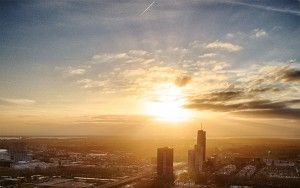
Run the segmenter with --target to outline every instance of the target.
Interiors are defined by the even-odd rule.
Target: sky
[[[116,135],[189,137],[195,133],[202,123],[209,137],[275,137],[300,138],[300,130],[300,0],[227,0],[159,0],[155,1],[107,0],[103,1],[0,1],[0,135]]]

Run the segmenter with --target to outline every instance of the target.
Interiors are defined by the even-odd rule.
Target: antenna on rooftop
[[[201,131],[202,129],[202,121],[201,123]]]

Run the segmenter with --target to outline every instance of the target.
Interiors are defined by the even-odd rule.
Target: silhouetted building
[[[12,162],[10,159],[10,157],[8,153],[7,149],[0,149],[0,167],[10,167],[10,165]]]
[[[171,148],[165,147],[163,148],[158,148],[157,151],[157,175],[159,179],[166,180],[173,180],[173,149]]]
[[[21,139],[15,139],[17,140],[12,140],[9,142],[8,151],[10,156],[13,161],[13,162],[24,161],[29,161],[30,159],[30,158],[27,154],[26,150],[26,146],[25,142]]]
[[[204,154],[203,156],[204,151],[204,147],[203,147],[199,145],[195,145],[194,147],[195,159],[195,173],[198,174],[202,172],[203,170],[203,165],[205,161],[204,157],[203,159]]]
[[[203,170],[203,165],[205,161],[206,157],[206,132],[202,130],[198,130],[197,139],[197,143],[194,147],[194,150],[189,150],[188,157],[189,173],[192,174],[200,174]]]
[[[0,160],[10,160],[10,155],[9,157],[8,150],[6,149],[0,149]]]
[[[195,152],[192,148],[191,150],[188,150],[188,168],[189,174],[194,174],[195,170]]]
[[[29,161],[31,160],[30,156],[27,155],[26,148],[26,144],[24,139],[20,138],[13,138],[11,139],[6,139],[0,140],[0,148],[7,149],[9,155],[11,160],[15,163],[19,161]]]
[[[197,144],[201,149],[202,152],[201,153],[203,161],[205,161],[206,157],[206,132],[202,130],[198,130],[197,139]]]

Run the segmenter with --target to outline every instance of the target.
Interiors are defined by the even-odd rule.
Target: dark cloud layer
[[[287,81],[300,81],[300,70],[292,69],[290,69],[286,71],[283,78]]]
[[[300,109],[284,108],[281,108],[277,109],[259,110],[250,110],[244,111],[232,112],[232,114],[236,114],[236,115],[252,117],[257,118],[272,118],[291,119],[296,119],[300,120]]]
[[[261,93],[270,92],[268,91],[273,92],[278,92],[284,90],[282,88],[270,87],[263,87],[261,88],[256,88],[251,90],[250,92],[253,93]]]
[[[232,114],[260,118],[271,118],[294,119],[300,120],[300,110],[299,106],[300,102],[300,98],[295,96],[289,99],[273,98],[276,93],[285,92],[290,89],[286,82],[294,82],[295,85],[300,79],[300,70],[291,67],[291,63],[287,64],[289,65],[279,66],[271,69],[267,69],[256,79],[245,82],[236,87],[233,84],[225,90],[217,91],[190,98],[190,102],[185,106],[188,108],[200,110],[207,110],[221,112],[228,112]]]
[[[233,114],[240,115],[253,116],[259,118],[272,118],[295,119],[300,119],[300,109],[290,107],[291,105],[300,104],[300,99],[280,101],[276,102],[270,100],[266,100],[256,99],[252,97],[255,96],[255,92],[267,92],[274,89],[266,88],[262,88],[262,89],[249,92],[239,91],[225,91],[215,92],[195,99],[191,99],[190,103],[186,105],[186,108],[201,110],[207,110],[221,112],[229,112]],[[245,99],[245,101],[243,102],[238,101],[238,99]]]
[[[228,90],[224,90],[226,91],[214,92],[210,94],[205,95],[204,98],[205,99],[199,99],[197,100],[212,101],[224,101],[228,100],[239,99],[244,97],[245,93],[239,90],[234,90],[230,91]]]

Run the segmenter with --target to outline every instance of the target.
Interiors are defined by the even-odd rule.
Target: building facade
[[[163,147],[165,148],[158,148],[157,151],[157,175],[160,179],[169,180],[173,179],[173,152],[174,154],[173,148]]]
[[[201,174],[199,173],[203,172],[203,165],[206,159],[206,132],[202,130],[199,130],[197,136],[197,144],[195,145],[193,150],[189,150],[188,155],[188,159],[189,173],[192,174]]]

